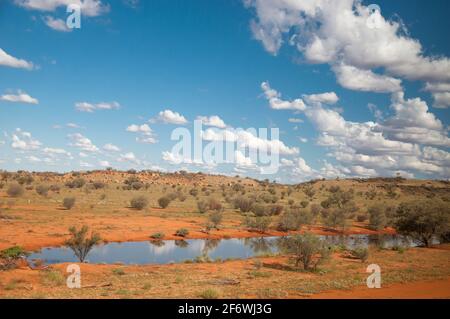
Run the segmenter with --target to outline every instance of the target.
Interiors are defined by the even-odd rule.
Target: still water
[[[100,264],[160,264],[177,263],[195,259],[201,256],[207,256],[212,260],[220,259],[224,260],[229,258],[238,259],[243,259],[261,255],[280,252],[279,244],[283,237],[263,237],[259,238],[207,239],[171,240],[139,242],[112,242],[94,246],[87,256],[86,262]],[[400,236],[394,235],[350,235],[346,236],[319,236],[330,245],[342,245],[347,248],[364,247],[375,245],[386,248],[390,248],[394,246],[415,246],[413,243]],[[27,259],[32,263],[36,260],[40,260],[47,264],[70,262],[78,262],[77,258],[70,248],[62,247],[48,247],[31,254]]]

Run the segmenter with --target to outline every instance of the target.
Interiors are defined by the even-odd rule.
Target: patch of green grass
[[[112,270],[112,273],[115,275],[121,276],[125,275],[125,271],[121,268],[116,268]]]
[[[41,280],[44,285],[49,286],[55,287],[56,286],[62,286],[65,282],[66,281],[64,276],[59,271],[55,270],[46,270],[41,272]]]
[[[267,278],[272,276],[273,275],[269,272],[265,272],[259,271],[253,270],[255,271],[250,271],[249,274],[251,277],[256,278]]]

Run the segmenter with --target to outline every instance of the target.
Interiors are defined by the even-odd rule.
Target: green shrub
[[[255,216],[260,217],[268,215],[268,210],[266,206],[264,205],[258,204],[254,204],[253,206],[252,204],[251,210],[254,214]]]
[[[68,210],[70,210],[75,205],[76,199],[75,197],[67,197],[63,199],[63,207],[67,209]]]
[[[19,258],[27,256],[28,254],[22,247],[18,246],[14,246],[0,251],[0,258],[16,259]]]
[[[159,206],[164,209],[165,208],[167,208],[171,201],[171,200],[168,196],[164,196],[160,198],[159,197],[158,202]]]
[[[262,233],[266,232],[268,230],[271,223],[271,217],[267,216],[263,216],[265,217],[246,217],[244,220],[244,224],[249,228],[255,231]]]
[[[385,228],[387,223],[387,218],[384,209],[384,207],[380,204],[376,205],[375,205],[368,208],[369,220],[369,228],[373,229],[374,230],[381,230]]]
[[[13,197],[19,197],[23,195],[24,194],[24,190],[22,186],[16,183],[14,184],[12,184],[8,187],[7,192],[8,196]]]
[[[159,240],[164,238],[165,234],[161,232],[156,232],[158,233],[155,233],[150,236],[152,239],[156,239]]]
[[[367,219],[367,215],[365,214],[359,214],[358,216],[357,214],[356,220],[359,222],[365,222]]]
[[[234,207],[238,209],[243,213],[250,212],[251,209],[253,205],[253,201],[251,199],[243,197],[239,197],[234,199]]]
[[[147,198],[143,196],[138,196],[133,198],[132,198],[130,202],[130,206],[135,209],[140,210],[141,210],[148,206],[149,202]]]
[[[209,207],[208,203],[205,201],[202,200],[197,202],[198,211],[201,213],[206,213],[208,211]]]
[[[309,204],[309,201],[304,201],[306,200],[302,201],[301,200],[300,204],[302,208],[306,208]]]
[[[219,211],[215,211],[210,214],[208,219],[212,226],[213,227],[217,229],[218,227],[221,223],[223,219],[223,213]]]
[[[102,189],[106,187],[106,184],[103,182],[99,181],[95,181],[94,183],[93,181],[93,187],[96,189]]]
[[[284,253],[292,255],[295,262],[295,266],[297,267],[301,264],[304,270],[315,270],[317,266],[328,258],[330,254],[329,248],[321,241],[319,237],[312,234],[306,233],[307,234],[281,238],[279,240],[279,246]]]
[[[204,299],[215,299],[219,298],[219,293],[215,290],[210,288],[203,291],[199,294],[199,298],[200,297]]]
[[[279,217],[277,227],[278,230],[286,232],[287,231],[294,231],[299,230],[301,226],[300,221],[297,210],[289,210]]]
[[[92,247],[97,244],[101,240],[100,236],[96,233],[91,233],[91,237],[88,237],[88,233],[89,229],[87,226],[84,226],[78,230],[76,227],[69,228],[69,230],[71,237],[70,239],[66,240],[65,245],[72,249],[72,250],[79,260],[80,262],[84,262],[84,261]]]
[[[180,228],[182,229],[178,229],[175,233],[176,236],[185,237],[189,234],[189,230],[185,228]]]

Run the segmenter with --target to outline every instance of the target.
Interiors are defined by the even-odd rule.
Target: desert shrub
[[[264,216],[262,217],[246,217],[244,221],[245,225],[252,230],[262,233],[266,232],[268,230],[271,223],[271,218],[268,216]]]
[[[206,201],[202,200],[198,201],[197,202],[197,207],[199,212],[202,213],[206,213],[208,211],[209,207],[208,203]]]
[[[208,218],[208,219],[212,227],[217,229],[218,227],[221,223],[223,219],[223,213],[219,211],[215,211],[211,213],[210,214]]]
[[[0,251],[0,258],[15,259],[21,258],[27,256],[28,254],[22,247],[18,246],[14,246]]]
[[[319,215],[321,211],[321,209],[320,205],[314,204],[312,204],[310,208],[310,213],[314,216],[312,217],[317,218]]]
[[[329,248],[319,239],[319,237],[312,234],[307,233],[303,235],[298,235],[290,237],[280,238],[279,242],[279,246],[284,253],[292,255],[297,268],[301,264],[304,270],[315,270],[319,264],[326,260],[329,256],[330,252]]]
[[[173,192],[166,195],[166,197],[171,201],[175,200],[175,198],[176,200],[178,196],[177,193]]]
[[[450,206],[444,202],[437,200],[415,200],[417,201],[408,202],[400,204],[396,212],[396,219],[394,226],[399,233],[409,237],[419,243],[428,247],[432,244],[434,238],[438,237],[450,231]]]
[[[322,215],[325,226],[335,229],[340,228],[343,230],[347,228],[348,227],[347,220],[347,211],[344,209],[334,208],[332,209],[326,210],[322,210]]]
[[[313,187],[312,186],[308,186],[303,189],[303,191],[305,194],[306,195],[311,199],[313,198],[316,192],[315,191]]]
[[[13,197],[19,197],[23,195],[24,191],[23,187],[20,185],[16,183],[14,184],[12,184],[8,187],[7,192],[8,196]]]
[[[45,185],[40,185],[36,186],[36,190],[35,188],[37,194],[41,196],[46,196],[48,195],[49,187]]]
[[[147,198],[143,196],[138,196],[133,198],[132,198],[130,202],[130,206],[135,209],[140,210],[141,210],[148,206],[149,202]]]
[[[220,211],[224,210],[223,209],[223,207],[221,203],[217,200],[213,198],[211,198],[208,200],[208,204],[209,210]]]
[[[190,190],[189,193],[191,196],[196,197],[197,197],[199,192],[198,189],[194,188]]]
[[[5,185],[5,183],[1,182],[0,183],[0,189],[3,189]]]
[[[100,236],[96,233],[91,233],[90,237],[88,237],[88,233],[89,229],[87,226],[83,226],[79,230],[75,227],[68,228],[71,236],[71,238],[65,241],[65,245],[71,249],[78,258],[80,262],[84,262],[84,261],[92,247],[97,244],[101,240]]]
[[[71,188],[80,188],[84,186],[86,182],[84,178],[78,177],[73,180],[67,181],[65,184],[66,187]]]
[[[288,201],[288,205],[292,206],[294,204],[294,200],[293,199],[289,199]]]
[[[367,260],[369,256],[369,252],[368,248],[364,247],[358,247],[351,250],[350,251],[351,256],[355,258],[359,259],[363,262],[367,261]]]
[[[184,202],[187,198],[187,197],[183,192],[179,191],[177,193],[177,197],[179,201]]]
[[[330,193],[336,193],[340,191],[340,186],[336,185],[337,186],[330,186],[328,190]]]
[[[161,232],[158,232],[153,234],[150,236],[153,240],[154,239],[160,240],[164,238],[165,234]]]
[[[68,210],[70,210],[75,205],[76,199],[75,197],[67,197],[63,199],[63,207],[67,209]]]
[[[171,200],[168,196],[164,196],[158,199],[158,204],[162,209],[167,208],[171,201]]]
[[[359,214],[356,216],[356,220],[359,222],[365,222],[368,218],[366,214]]]
[[[106,184],[104,182],[98,181],[94,181],[92,185],[93,185],[94,189],[102,189],[106,187]]]
[[[253,203],[253,202],[251,199],[247,198],[240,196],[242,197],[239,197],[235,198],[234,203],[234,207],[238,209],[243,213],[249,212],[251,210]]]
[[[279,217],[277,225],[277,229],[281,231],[294,231],[298,230],[301,226],[299,219],[299,217],[296,210],[289,210]]]
[[[142,182],[138,181],[134,182],[130,184],[131,189],[135,190],[139,190],[144,187],[144,184]]]
[[[369,228],[373,229],[374,230],[380,230],[384,229],[387,223],[387,218],[385,213],[384,208],[380,203],[379,205],[375,205],[368,208],[369,220]]]
[[[268,210],[266,206],[264,205],[258,204],[254,204],[251,208],[251,212],[253,212],[255,216],[259,217],[268,215]]]
[[[61,188],[59,185],[54,184],[52,185],[51,185],[49,189],[51,190],[49,191],[55,192],[59,192]]]
[[[272,216],[277,216],[281,214],[283,212],[284,208],[282,205],[273,205],[269,207],[269,214]]]
[[[175,233],[176,236],[185,237],[189,234],[189,230],[185,228],[180,228],[182,229],[178,229]]]
[[[215,290],[210,288],[205,290],[200,293],[199,292],[199,297],[205,299],[215,299],[219,298],[219,293]]]
[[[20,176],[16,179],[19,184],[22,185],[27,184],[27,185],[31,184],[34,180],[32,176],[30,175],[22,175]]]
[[[306,208],[309,204],[309,201],[301,201],[300,204],[302,208]]]

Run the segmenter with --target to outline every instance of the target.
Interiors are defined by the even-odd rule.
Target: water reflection
[[[200,256],[209,259],[247,258],[260,255],[276,253],[281,250],[285,237],[266,237],[264,238],[222,239],[162,240],[143,242],[108,243],[94,246],[85,260],[91,263],[104,263],[108,264],[120,262],[126,264],[164,264],[196,259]],[[320,236],[328,245],[341,246],[348,248],[363,247],[374,245],[378,247],[389,248],[396,246],[415,246],[411,242],[400,236],[388,235],[351,235],[347,236]],[[40,259],[49,264],[67,262],[76,262],[77,258],[72,250],[61,247],[49,247],[30,255],[28,260]]]

